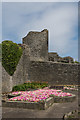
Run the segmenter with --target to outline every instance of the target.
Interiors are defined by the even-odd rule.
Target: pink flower
[[[49,89],[38,89],[40,90],[30,91],[22,91],[12,92],[12,94],[16,95],[20,94],[20,96],[15,97],[8,99],[11,100],[16,101],[14,100],[23,101],[27,101],[32,102],[30,101],[37,102],[41,100],[44,100],[48,98],[49,98],[50,95],[59,96],[63,97],[66,96],[71,96],[71,94],[69,93],[62,92],[61,90]]]

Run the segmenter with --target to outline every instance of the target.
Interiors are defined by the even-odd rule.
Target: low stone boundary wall
[[[44,110],[51,106],[54,102],[54,101],[53,97],[49,97],[51,98],[47,98],[45,101],[39,102],[29,102],[15,101],[3,101],[2,103],[2,107],[6,107],[19,108],[33,109],[35,109]]]
[[[76,97],[76,95],[72,94],[72,96],[64,97],[58,97],[54,96],[53,95],[54,103],[60,103],[71,102],[75,101]],[[52,97],[52,96],[51,95],[51,97]]]

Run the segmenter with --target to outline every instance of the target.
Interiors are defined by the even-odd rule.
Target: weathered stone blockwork
[[[13,86],[24,83],[23,74],[23,55],[22,55],[18,64],[15,72],[14,73],[12,77],[12,82],[13,82],[12,86]]]
[[[23,38],[23,44],[25,44],[29,46],[30,48],[30,60],[32,60],[37,61],[35,60],[40,61],[45,61],[43,60],[47,61],[48,59],[48,31],[46,30],[44,30],[40,32],[29,32],[27,36]]]
[[[47,98],[45,101],[39,102],[30,102],[22,101],[24,102],[20,101],[6,101],[2,102],[2,106],[5,107],[9,107],[16,108],[14,107],[19,108],[24,108],[31,109],[44,110],[51,106],[54,102],[54,101],[53,97],[51,97]]]
[[[26,45],[24,45],[24,50],[22,55],[16,68],[16,70],[13,75],[14,76],[10,76],[2,66],[2,91],[3,93],[12,91],[12,87],[19,84],[23,84],[24,82],[28,80],[28,71],[30,59],[29,54],[30,50],[29,52],[29,47]]]
[[[2,68],[2,91],[3,93],[12,91],[12,76],[9,75],[3,67]]]
[[[45,81],[50,83],[48,84],[55,85],[74,85],[76,84],[77,86],[78,82],[78,65],[74,64],[60,63],[47,62],[43,62],[37,61],[38,62],[32,61],[30,65],[29,74],[28,72],[29,76],[30,81],[31,80],[40,81]]]
[[[49,61],[56,62],[69,63],[74,63],[74,62],[73,58],[69,56],[65,57],[61,57],[55,52],[49,52],[48,55]]]
[[[55,52],[53,53],[54,52],[50,52],[49,54],[48,52],[48,57],[49,61],[57,62],[61,61],[62,58]]]
[[[44,30],[40,32],[29,32],[29,34],[25,37],[23,39],[23,44],[20,45],[24,50],[19,62],[17,66],[16,70],[13,75],[13,76],[8,75],[8,74],[3,67],[2,72],[2,92],[7,92],[11,91],[13,86],[24,83],[25,82],[30,80],[37,81],[47,81],[49,84],[54,85],[78,85],[78,81],[80,76],[80,64],[62,63],[60,62],[62,59],[57,53],[53,54],[54,53],[49,54],[48,51],[48,31],[46,30]],[[55,61],[54,59],[55,57],[56,59]],[[59,62],[58,62],[57,60],[59,60]],[[52,61],[49,61],[50,60]]]

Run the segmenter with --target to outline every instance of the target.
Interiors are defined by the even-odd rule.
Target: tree
[[[5,40],[7,41],[3,41],[2,44],[2,64],[6,71],[11,75],[13,75],[13,74],[16,69],[16,67],[22,54],[22,48],[18,45],[15,43],[14,43],[11,41]]]

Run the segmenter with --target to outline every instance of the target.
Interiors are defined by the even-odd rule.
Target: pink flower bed
[[[50,97],[50,95],[59,96],[63,97],[66,96],[73,96],[69,93],[63,92],[61,90],[49,89],[38,89],[40,90],[30,91],[24,91],[12,92],[13,95],[17,95],[20,94],[20,96],[14,97],[9,99],[11,102],[11,100],[14,101],[24,101],[33,102],[37,102],[41,100],[44,100]]]

